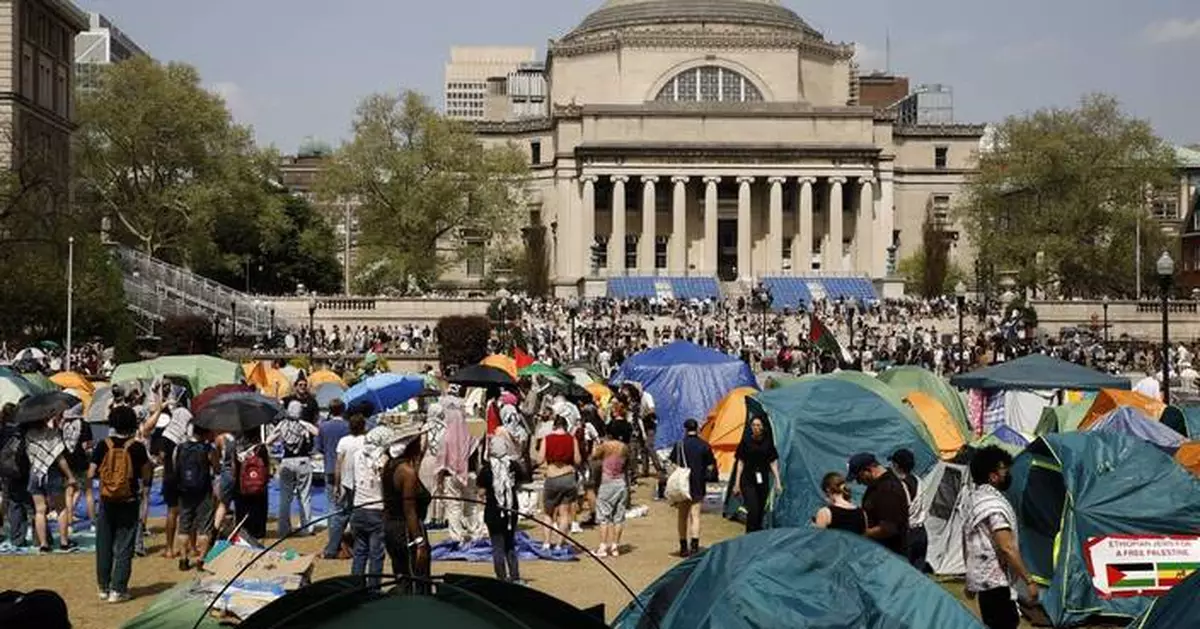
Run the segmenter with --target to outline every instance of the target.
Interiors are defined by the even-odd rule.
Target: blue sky
[[[225,96],[237,120],[253,126],[259,141],[291,153],[307,135],[335,143],[348,135],[355,104],[367,93],[415,88],[439,102],[444,62],[452,45],[534,45],[544,50],[546,42],[567,32],[603,0],[335,0],[75,0],[84,9],[102,12],[158,59],[185,61],[197,66],[208,85]],[[1150,119],[1160,134],[1177,143],[1200,143],[1200,1],[1193,0],[1008,0],[1001,2],[949,0],[781,0],[831,39],[858,43],[864,68],[883,67],[887,32],[892,40],[891,68],[918,83],[944,83],[954,87],[957,120],[981,123],[1050,105],[1071,105],[1088,91],[1112,92],[1135,115]]]

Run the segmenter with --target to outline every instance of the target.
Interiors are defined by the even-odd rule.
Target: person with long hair
[[[403,425],[391,427],[395,432],[395,440],[388,450],[388,459],[383,467],[381,481],[383,508],[383,529],[385,549],[391,560],[394,574],[398,577],[412,577],[404,589],[414,592],[425,592],[424,584],[417,581],[427,579],[431,571],[430,543],[423,525],[433,498],[420,479],[419,472],[425,449],[422,427],[409,418]]]
[[[553,548],[556,538],[563,546],[567,543],[563,532],[569,532],[574,516],[574,509],[577,493],[575,469],[581,462],[579,445],[574,436],[567,432],[567,420],[561,416],[556,416],[553,421],[553,430],[540,441],[539,448],[539,459],[545,466],[545,479],[543,483],[543,500],[545,512],[551,519],[558,532],[557,536],[548,535],[548,545]]]
[[[860,535],[864,534],[867,526],[867,519],[864,511],[850,500],[850,491],[845,477],[838,472],[829,472],[823,478],[821,486],[827,505],[819,509],[813,519],[813,527],[820,528],[837,529]]]
[[[48,514],[52,509],[58,512],[57,519],[59,542],[59,549],[65,551],[78,547],[69,538],[67,507],[65,497],[68,488],[77,489],[79,484],[66,458],[66,448],[60,433],[56,426],[59,415],[28,425],[24,436],[26,451],[30,462],[29,493],[33,496],[34,510],[35,537],[42,552],[51,552],[50,537],[48,526]]]
[[[753,417],[750,422],[750,435],[739,443],[735,455],[737,463],[738,476],[733,485],[733,495],[742,497],[747,513],[745,532],[750,533],[762,530],[768,497],[772,489],[778,494],[782,486],[779,472],[778,455],[772,439],[766,432],[764,420],[760,417]]]

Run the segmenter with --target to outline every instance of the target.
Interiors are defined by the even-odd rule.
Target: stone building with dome
[[[528,220],[546,226],[551,279],[559,295],[603,294],[613,278],[710,278],[747,283],[767,278],[854,277],[869,279],[883,295],[900,291],[894,272],[898,261],[920,250],[923,226],[928,219],[957,235],[950,210],[959,200],[985,128],[978,124],[899,124],[895,113],[858,104],[858,77],[851,44],[832,41],[776,0],[608,0],[571,31],[548,44],[545,66],[549,105],[545,116],[474,123],[484,142],[514,142],[529,151],[533,173]],[[950,255],[961,265],[969,265],[968,243],[957,240]]]

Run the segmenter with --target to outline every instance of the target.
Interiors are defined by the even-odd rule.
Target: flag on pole
[[[516,347],[513,352],[513,356],[517,369],[519,370],[529,366],[536,362],[534,358],[527,353],[520,347]]]
[[[840,345],[836,337],[823,323],[815,314],[810,314],[810,323],[809,340],[812,345],[822,351],[827,352],[839,357],[843,360],[849,361],[849,357]]]

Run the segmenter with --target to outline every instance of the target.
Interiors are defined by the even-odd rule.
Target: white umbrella
[[[14,364],[22,361],[29,360],[40,361],[46,358],[45,352],[40,349],[33,347],[29,347],[22,350],[15,355],[13,359]]]

